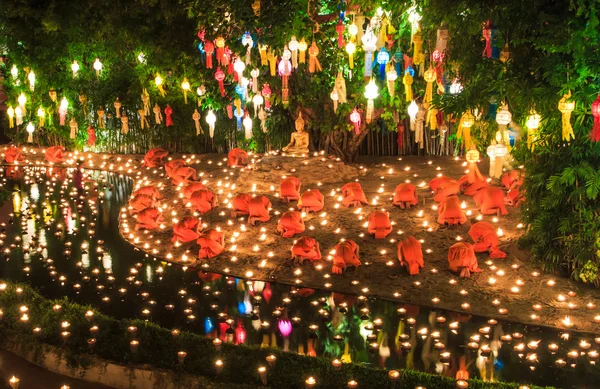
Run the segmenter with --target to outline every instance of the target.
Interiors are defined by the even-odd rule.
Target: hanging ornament
[[[103,68],[103,64],[100,62],[99,58],[96,58],[93,64],[93,67],[96,73],[97,78],[98,78]]]
[[[377,62],[380,66],[379,71],[380,78],[383,82],[384,81],[386,76],[386,67],[389,61],[389,53],[384,49],[386,48],[382,47],[377,56]]]
[[[129,120],[127,114],[124,114],[120,116],[121,122],[121,133],[124,134],[128,134],[129,130]]]
[[[244,115],[244,111],[241,107],[241,100],[237,98],[234,101],[234,116],[236,117],[237,129],[241,131],[242,125],[242,119]]]
[[[437,130],[438,126],[438,119],[437,121],[438,110],[434,108],[430,107],[428,108],[427,115],[426,124],[429,128],[432,131]]]
[[[153,111],[155,118],[155,124],[159,125],[160,124],[162,123],[163,118],[161,109],[158,104],[155,103],[155,106],[153,107]]]
[[[268,83],[266,84],[264,84],[261,93],[262,91],[262,96],[264,97],[265,101],[265,108],[268,110],[272,109],[271,108],[271,103],[270,98],[272,94],[271,88],[270,87]]]
[[[206,68],[208,69],[212,69],[213,67],[213,60],[212,62],[213,53],[215,52],[215,48],[213,43],[209,41],[207,41],[204,45],[204,49],[206,56]]]
[[[365,53],[364,70],[364,77],[371,77],[372,73],[373,63],[373,54],[376,49],[376,45],[377,39],[372,30],[371,27],[367,27],[366,31],[362,38],[363,48]]]
[[[90,124],[87,129],[88,137],[87,143],[88,147],[94,147],[95,145],[96,139],[96,135],[95,130]]]
[[[342,20],[338,20],[338,22],[336,26],[336,30],[338,34],[338,40],[337,38],[338,44],[338,48],[343,48],[344,46],[343,32],[345,31],[345,27]]]
[[[98,128],[104,128],[104,107],[103,109],[101,105],[99,110],[95,112],[98,114]]]
[[[35,87],[36,77],[34,72],[32,71],[34,70],[30,70],[30,71],[28,74],[29,87],[32,92],[34,91]]]
[[[503,48],[500,53],[500,58],[501,62],[506,63],[509,61],[511,54],[510,49],[508,45],[508,42],[506,42],[504,47]]]
[[[320,63],[317,57],[319,55],[320,51],[315,41],[313,39],[311,46],[308,50],[309,58],[309,72],[312,73],[317,72],[321,72],[322,68]]]
[[[191,88],[189,81],[188,82],[187,78],[184,78],[182,82],[181,87],[183,91],[184,95],[184,103],[187,104],[187,93]]]
[[[419,148],[422,149],[424,148],[424,126],[425,122],[426,110],[418,104],[417,105],[419,108],[415,118],[414,122],[415,142],[419,144]]]
[[[347,92],[345,80],[343,76],[343,73],[340,69],[334,81],[334,86],[337,91],[339,99],[339,103],[343,104],[347,103]]]
[[[40,128],[43,128],[45,124],[45,112],[43,108],[43,107],[40,106],[37,111],[37,114]]]
[[[65,96],[62,98],[59,108],[59,122],[62,127],[63,125],[64,127],[68,109],[68,102]]]
[[[286,47],[283,52],[281,61],[279,63],[278,67],[279,73],[282,78],[282,104],[287,105],[289,101],[289,88],[288,81],[292,71],[292,66],[290,60],[291,56],[291,52]]]
[[[350,36],[352,41],[354,41],[355,40],[358,33],[358,27],[355,23],[356,19],[348,26],[348,32]]]
[[[166,93],[163,87],[164,80],[163,79],[158,72],[154,80],[155,84],[159,91],[162,97],[166,97],[165,96]]]
[[[26,130],[28,133],[27,143],[32,143],[33,141],[33,133],[35,129],[35,128],[32,122],[29,122],[27,126],[26,125]]]
[[[404,75],[402,81],[404,85],[405,93],[405,100],[406,102],[413,101],[413,92],[412,87],[413,81],[413,77],[410,72],[410,71],[407,70]]]
[[[142,109],[140,109],[137,111],[140,119],[140,128],[143,129],[150,128],[149,123],[147,119],[144,114],[144,110]]]
[[[223,64],[224,55],[225,49],[224,51],[225,45],[225,39],[221,36],[220,36],[215,39],[216,52],[216,56],[217,64],[220,66],[224,65]]]
[[[52,88],[51,88],[48,93],[50,98],[52,102],[56,102],[57,100],[57,92]]]
[[[485,47],[482,55],[485,57],[490,58],[492,57],[492,29],[493,31],[491,19],[489,20],[484,23],[482,32],[483,38],[485,41]]]
[[[141,93],[141,98],[143,105],[143,110],[144,116],[149,116],[150,114],[150,97],[148,93],[146,88],[144,88],[142,94]]]
[[[250,73],[250,74],[252,78],[252,89],[253,93],[257,93],[258,89],[258,83],[257,79],[260,74],[260,72],[258,68],[254,68]]]
[[[272,50],[269,49],[267,56],[268,62],[269,60],[270,75],[272,76],[276,76],[276,72],[277,68],[276,69],[277,61],[277,57]]]
[[[18,105],[15,109],[16,123],[17,126],[21,125],[23,122],[23,114],[24,116],[23,109],[19,106]]]
[[[415,124],[417,113],[419,112],[419,108],[415,101],[413,99],[411,103],[408,107],[407,110],[410,120],[410,127],[411,131],[415,131]]]
[[[23,92],[21,92],[17,99],[17,101],[20,107],[22,108],[23,112],[24,114],[25,112],[25,105],[27,101],[27,97],[25,96]]]
[[[214,137],[214,133],[216,120],[216,116],[211,108],[208,113],[205,119],[207,123],[209,126],[209,135],[211,139]]]
[[[75,139],[78,131],[78,124],[75,119],[76,118],[72,118],[70,121],[69,128],[70,126],[70,139]]]
[[[377,13],[378,18],[379,16],[380,22],[380,28],[377,41],[377,47],[378,49],[382,48],[387,40],[387,36],[389,23],[387,16],[381,8],[378,8]]]
[[[439,52],[443,52],[447,49],[447,45],[449,33],[448,29],[443,23],[437,31],[436,48]]]
[[[366,123],[370,123],[372,119],[372,115],[374,108],[374,104],[373,100],[378,97],[378,88],[375,82],[372,78],[369,83],[366,85],[364,95],[368,100],[366,118]]]
[[[508,107],[505,103],[502,108],[497,112],[496,117],[496,121],[498,125],[497,141],[500,143],[504,143],[509,148],[510,140],[508,130],[508,126],[511,122],[512,118],[512,115],[508,109]]]
[[[227,116],[230,119],[234,118],[233,117],[233,109],[232,104],[229,104],[226,106]]]
[[[246,48],[246,56],[245,63],[249,65],[251,64],[251,50],[254,44],[253,40],[249,32],[246,32],[243,37],[242,39],[242,43]]]
[[[239,57],[235,60],[235,61],[233,66],[238,78],[238,82],[240,85],[243,77],[243,73],[246,67],[246,66],[243,61],[241,61]]]
[[[164,108],[165,118],[165,125],[168,127],[173,126],[173,122],[172,117],[173,110],[168,103],[165,109]]]
[[[536,109],[531,109],[530,113],[526,122],[526,127],[528,128],[527,139],[527,143],[529,150],[533,151],[535,147],[535,142],[537,139],[537,131],[540,125],[541,117],[535,110]]]
[[[334,113],[337,113],[339,96],[336,88],[334,87],[330,95],[331,100],[333,101]]]
[[[252,101],[253,101],[254,111],[254,115],[256,118],[258,111],[259,113],[259,109],[261,109],[264,102],[264,99],[260,92],[257,92],[253,97]]]
[[[13,81],[17,81],[19,72],[17,66],[13,64],[13,66],[11,68],[10,72],[13,79]]]
[[[571,114],[575,108],[575,102],[571,100],[571,93],[570,91],[562,97],[558,104],[558,108],[562,115],[562,139],[567,142],[575,138],[571,122],[570,124]]]
[[[495,162],[494,165],[495,169],[492,177],[497,178],[501,178],[503,171],[504,158],[508,153],[508,145],[502,144],[504,143],[498,142],[494,147]]]
[[[115,116],[118,118],[122,117],[121,116],[121,109],[122,105],[120,102],[118,96],[117,98],[113,105],[114,105],[115,111]]]
[[[431,103],[433,99],[433,83],[436,81],[437,77],[435,70],[430,66],[428,70],[424,72],[424,79],[426,82],[426,89],[424,101],[426,103]]]
[[[261,1],[259,0],[254,0],[252,4],[252,8],[255,16],[260,16]]]
[[[592,130],[590,134],[590,136],[593,142],[599,142],[600,140],[600,95],[598,95],[596,100],[592,103],[592,114],[594,118],[594,122]]]
[[[261,127],[263,131],[263,133],[267,133],[267,129],[266,124],[267,114],[265,110],[261,107],[258,114],[258,117],[261,123]]]
[[[422,35],[420,30],[418,30],[413,37],[414,48],[413,55],[413,63],[418,66],[420,70],[420,75],[422,70],[422,66],[424,62],[425,57],[423,53],[423,40]]]
[[[392,59],[394,63],[395,71],[396,69],[397,74],[401,74],[402,72],[402,68],[403,58],[404,56],[402,52],[399,47],[398,47],[394,53]]]
[[[356,41],[361,43],[365,29],[366,19],[365,21],[365,16],[359,13],[357,14],[356,14],[354,18],[354,22],[357,27]]]
[[[353,61],[354,54],[356,50],[356,45],[351,41],[349,41],[346,45],[346,52],[348,53],[349,59],[349,65],[350,69],[353,69],[354,67],[354,59]]]
[[[193,114],[192,117],[193,121],[195,122],[196,134],[197,136],[203,133],[200,124],[200,120],[201,116],[197,109],[195,109]]]
[[[350,115],[350,121],[353,123],[355,132],[357,135],[360,134],[361,115],[360,114],[355,107]]]
[[[411,25],[411,43],[414,43],[413,38],[419,28],[419,21],[420,21],[422,17],[421,16],[417,11],[415,7],[413,6],[407,11],[408,13],[408,20]]]
[[[225,73],[222,71],[220,67],[218,67],[216,72],[215,73],[215,79],[218,81],[220,93],[222,97],[225,97],[225,93],[224,84]]]
[[[291,56],[292,64],[293,68],[296,69],[298,68],[298,52],[299,42],[297,41],[295,36],[292,36],[292,37],[289,43],[288,47],[291,52]]]
[[[457,138],[462,139],[465,146],[465,150],[471,149],[472,145],[471,132],[470,134],[471,128],[474,124],[475,118],[470,109],[468,109],[461,117],[458,128],[457,133]]]
[[[243,124],[245,132],[245,139],[248,140],[252,138],[252,130],[253,122],[252,120],[246,112],[245,118],[243,120]]]
[[[14,124],[15,110],[13,107],[9,106],[7,109],[7,115],[9,119],[9,128],[14,128]]]
[[[387,85],[388,91],[391,97],[395,97],[395,83],[398,77],[396,70],[393,67],[387,72],[386,76],[387,80]]]
[[[259,52],[261,60],[261,66],[268,66],[267,49],[268,46],[266,45],[261,44],[260,46],[259,44]]]
[[[299,63],[304,64],[306,63],[306,52],[308,48],[308,44],[306,42],[304,38],[302,38],[298,44],[299,56]]]

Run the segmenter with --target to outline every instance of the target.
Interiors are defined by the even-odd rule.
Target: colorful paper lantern
[[[575,102],[571,100],[571,93],[570,91],[562,97],[558,104],[558,108],[562,115],[562,139],[567,142],[575,138],[571,122],[570,124],[571,115],[575,108]]]
[[[355,133],[358,135],[360,132],[361,116],[359,112],[358,112],[356,108],[355,107],[350,115],[350,120],[353,124],[354,125]]]
[[[191,88],[191,86],[187,78],[184,78],[182,82],[181,87],[183,91],[184,95],[184,101],[186,105],[187,103],[187,93]]]
[[[374,104],[373,100],[378,97],[378,88],[374,80],[375,79],[371,79],[369,83],[366,85],[364,95],[368,101],[366,117],[366,123],[370,123],[372,118],[372,114],[374,109]]]
[[[353,56],[356,50],[356,45],[351,41],[349,41],[346,45],[346,52],[348,53],[349,57],[349,66],[351,70],[352,68],[353,70],[354,66]]]
[[[209,126],[209,134],[212,139],[214,136],[214,132],[216,120],[216,116],[213,111],[214,110],[210,109],[205,119],[207,123]]]
[[[592,130],[590,135],[592,140],[592,141],[596,142],[600,141],[600,95],[598,95],[596,100],[592,104],[592,114],[594,118],[594,122]]]
[[[225,74],[222,70],[221,67],[218,67],[216,72],[215,73],[215,79],[218,81],[220,93],[222,97],[225,97],[226,94],[225,93],[224,84]]]
[[[386,75],[386,71],[385,70],[388,63],[390,59],[390,55],[389,54],[385,49],[385,47],[382,47],[377,56],[377,62],[379,65],[379,73],[381,81],[385,80]]]
[[[28,133],[28,137],[27,141],[28,143],[32,143],[33,142],[33,138],[32,136],[35,129],[35,128],[32,122],[29,122],[27,126],[26,125],[26,130]]]

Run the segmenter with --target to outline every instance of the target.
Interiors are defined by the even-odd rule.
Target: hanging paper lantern
[[[343,104],[347,103],[347,92],[345,80],[343,76],[343,73],[340,69],[334,81],[334,86],[337,91],[338,96],[340,105],[341,104]]]
[[[16,123],[17,126],[21,125],[23,122],[23,118],[24,112],[21,106],[17,106],[15,109]]]
[[[428,128],[432,131],[436,130],[438,127],[438,120],[437,116],[439,111],[431,106],[429,106],[427,114],[426,125],[430,127]]]
[[[466,152],[465,158],[466,156],[466,161],[470,164],[474,164],[478,162],[479,160],[480,154],[478,150],[474,148],[473,148]]]
[[[440,52],[444,52],[446,50],[449,33],[448,29],[443,23],[437,31],[436,49]]]
[[[101,70],[102,72],[103,66],[103,65],[99,58],[96,58],[93,64],[93,67],[96,73],[96,76],[99,77]]]
[[[162,97],[165,97],[165,91],[163,85],[164,81],[158,72],[154,80],[156,86],[161,94]]]
[[[51,88],[48,93],[51,100],[51,101],[56,102],[57,100],[57,92],[52,88]]]
[[[279,73],[282,78],[282,104],[287,105],[289,101],[289,90],[288,81],[292,71],[292,66],[290,61],[291,55],[291,51],[285,48],[280,62],[278,67]]]
[[[416,32],[416,33],[413,37],[414,48],[413,55],[413,63],[416,65],[423,65],[424,63],[425,57],[423,53],[423,39],[420,30]],[[422,66],[419,67],[422,69]]]
[[[294,69],[298,68],[298,51],[299,43],[294,35],[292,37],[289,43],[288,47],[291,52],[291,55],[292,65]]]
[[[397,48],[392,58],[393,60],[395,69],[397,74],[401,74],[402,72],[402,64],[404,55],[400,49],[401,48]]]
[[[264,99],[260,92],[257,92],[253,97],[252,102],[253,100],[254,112],[254,116],[256,117],[259,110],[262,106],[264,102]]]
[[[353,21],[348,27],[348,32],[352,39],[357,36],[358,32],[358,27],[355,23],[355,21]]]
[[[258,89],[258,84],[257,79],[260,74],[260,72],[258,68],[254,68],[256,69],[251,70],[250,74],[252,78],[252,89],[253,93],[257,93]]]
[[[59,122],[61,126],[64,126],[68,108],[68,102],[65,96],[62,98],[59,108]]]
[[[104,118],[105,112],[102,106],[100,106],[100,107],[97,111],[98,119],[97,121],[99,129],[100,128],[104,128]],[[160,113],[160,108],[159,111]]]
[[[360,114],[356,108],[355,107],[350,115],[350,121],[353,123],[355,131],[356,135],[360,134],[361,115]]]
[[[241,85],[241,81],[243,77],[243,71],[245,70],[246,66],[240,59],[239,56],[235,61],[233,67],[234,65],[234,69],[237,75],[238,81]]]
[[[374,104],[373,100],[378,97],[378,88],[375,82],[372,78],[369,83],[366,85],[364,95],[368,101],[366,117],[366,123],[370,123],[372,118],[372,114],[374,109]]]
[[[270,98],[272,94],[271,88],[270,87],[268,83],[266,84],[264,84],[264,85],[261,92],[265,100],[265,108],[268,110],[270,110],[271,106]]]
[[[235,106],[234,113],[235,118],[236,116],[237,125],[237,129],[241,131],[242,123],[242,119],[244,114],[244,110],[241,107],[241,100],[237,98],[234,101],[234,108]]]
[[[260,16],[261,1],[259,0],[254,0],[252,4],[252,8],[255,15],[256,16]]]
[[[7,109],[7,115],[9,119],[9,128],[14,128],[14,124],[15,110],[13,107],[9,106]]]
[[[334,109],[334,113],[337,113],[339,96],[337,92],[337,90],[334,86],[334,88],[330,94],[330,97],[333,102]]]
[[[570,122],[571,114],[575,108],[575,102],[571,100],[571,93],[570,91],[562,97],[558,104],[558,108],[562,115],[562,137],[563,141],[569,141],[574,139],[574,134],[573,129]]]
[[[193,122],[194,120],[196,130],[196,134],[197,136],[201,134],[202,132],[202,130],[200,124],[200,118],[201,118],[200,114],[196,108],[192,116]]]
[[[592,140],[592,141],[596,142],[600,141],[600,96],[599,94],[597,98],[592,105],[592,114],[594,118],[594,122],[592,130],[590,135]]]
[[[499,129],[498,133],[500,137],[499,142],[503,142],[505,145],[509,145],[510,141],[508,132],[507,127],[512,120],[512,115],[508,109],[508,107],[505,103],[504,106],[497,112],[496,117],[496,121],[499,125]]]
[[[251,50],[254,44],[254,42],[249,32],[247,32],[243,35],[242,40],[242,44],[247,48],[246,51],[246,57],[245,61],[247,65],[251,64]]]
[[[250,139],[252,138],[252,130],[253,122],[251,118],[250,118],[248,114],[246,114],[243,120],[243,126],[245,130],[245,139],[249,140]]]
[[[120,102],[118,97],[117,96],[115,103],[114,101],[113,105],[115,109],[115,113],[117,118],[120,118],[121,116],[121,109],[122,105]]]
[[[528,118],[526,122],[526,126],[528,129],[528,134],[527,141],[528,147],[532,152],[534,149],[534,143],[537,139],[537,129],[539,128],[541,117],[534,109],[532,109]]]
[[[372,75],[373,59],[373,54],[377,47],[376,45],[377,39],[372,30],[369,26],[362,38],[363,48],[365,54],[364,73],[364,77],[369,77]]]
[[[277,56],[270,48],[267,54],[267,59],[269,63],[270,75],[272,76],[276,76],[277,71],[276,67],[277,63]]]
[[[308,49],[309,57],[309,72],[311,73],[323,71],[320,63],[317,57],[319,55],[320,51],[318,47],[317,46],[315,41],[312,41],[311,47]]]
[[[78,131],[78,123],[77,123],[75,118],[72,118],[70,121],[69,128],[70,126],[70,139],[75,139]]]
[[[259,47],[259,52],[261,60],[261,66],[268,66],[267,50],[268,46],[266,45],[260,44]]]
[[[225,40],[222,36],[220,36],[215,39],[216,53],[216,58],[218,65],[223,65],[222,61],[223,61],[224,54]]]
[[[173,122],[172,117],[173,110],[168,103],[165,109],[164,108],[165,118],[165,125],[168,127],[173,126]]]
[[[30,70],[30,71],[28,74],[29,87],[32,92],[34,91],[35,87],[36,77],[34,72],[32,71],[34,70]]]
[[[500,54],[500,58],[501,62],[506,63],[510,58],[511,54],[510,49],[507,42],[504,47],[501,51]]]
[[[215,73],[215,79],[218,81],[220,93],[223,98],[225,95],[224,83],[225,73],[220,69],[222,68],[218,67],[216,72]]]
[[[215,124],[216,122],[216,116],[211,108],[208,113],[205,120],[209,126],[209,134],[212,139],[214,135]]]
[[[163,118],[161,109],[158,104],[155,103],[155,105],[153,108],[153,112],[155,116],[155,122],[157,125],[162,123],[162,120]],[[102,123],[102,121],[99,122]],[[102,126],[101,127],[102,129]]]
[[[43,108],[43,107],[40,106],[37,111],[37,115],[39,120],[39,127],[43,128],[45,123],[45,112]]]
[[[384,49],[386,48],[382,47],[377,56],[377,62],[380,66],[379,71],[380,78],[382,81],[385,80],[386,73],[385,70],[390,58],[389,53]]]
[[[424,74],[424,79],[426,82],[426,88],[425,97],[424,99],[425,103],[431,103],[433,98],[433,84],[436,80],[436,74],[435,70],[431,67],[429,67],[429,68]]]
[[[187,93],[191,88],[189,81],[185,78],[184,79],[182,82],[181,87],[184,93],[184,101],[186,105],[187,103]]]
[[[299,56],[299,63],[303,64],[306,63],[306,52],[308,48],[308,44],[306,42],[304,38],[302,38],[298,44]]]
[[[349,66],[351,70],[352,68],[353,70],[354,66],[353,56],[356,50],[356,45],[351,41],[349,41],[346,46],[346,52],[348,53],[349,57]]]
[[[208,41],[207,41],[204,46],[204,50],[206,55],[206,66],[209,70],[213,68],[212,57],[215,50],[214,44],[212,42]]]
[[[27,101],[27,97],[21,92],[22,93],[18,96],[17,101],[18,102],[20,107],[24,108]]]
[[[145,65],[147,60],[146,57],[146,55],[142,52],[140,52],[137,57],[138,61],[140,64]]]
[[[413,42],[413,38],[419,28],[419,21],[420,21],[422,17],[421,16],[417,11],[415,7],[413,6],[407,11],[408,13],[408,20],[411,25],[411,42]]]
[[[13,79],[13,80],[17,80],[19,71],[18,70],[17,66],[13,64],[13,66],[11,68],[10,72]]]
[[[394,68],[390,68],[386,75],[388,91],[391,97],[395,97],[395,83],[398,77],[398,75],[395,69]]]
[[[336,31],[338,34],[338,40],[337,38],[338,44],[338,48],[343,48],[344,46],[343,31],[344,33],[345,27],[342,20],[338,20],[338,24],[336,26]]]
[[[471,127],[475,124],[475,118],[471,111],[472,110],[467,110],[462,116],[459,123],[459,127],[457,131],[457,138],[463,139],[466,151],[470,149],[472,145],[472,141],[470,131]]]
[[[411,127],[411,129],[413,129],[417,114],[418,114],[419,110],[419,108],[415,101],[413,100],[409,105],[407,109],[408,114],[410,119]]]
[[[121,133],[124,134],[128,134],[129,130],[129,126],[128,124],[129,120],[127,115],[125,112],[121,117]]]
[[[404,75],[403,78],[403,83],[405,91],[405,100],[406,102],[413,101],[413,92],[412,87],[413,81],[413,77],[410,72],[410,71],[407,70]]]
[[[27,141],[28,143],[32,143],[33,142],[33,138],[32,136],[35,129],[35,128],[32,122],[29,122],[27,126],[26,125],[26,130],[28,133],[28,137]]]
[[[482,34],[485,41],[485,47],[482,55],[485,57],[490,58],[492,57],[492,33],[493,29],[491,20],[489,20],[484,23]]]

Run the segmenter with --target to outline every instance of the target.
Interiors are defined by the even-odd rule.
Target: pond
[[[512,381],[525,384],[550,385],[562,388],[592,388],[599,378],[596,363],[600,339],[588,334],[562,332],[547,328],[522,325],[360,296],[347,295],[260,281],[249,281],[170,264],[143,253],[124,241],[118,233],[118,217],[132,190],[132,180],[115,174],[94,171],[86,193],[80,196],[72,185],[69,170],[58,168],[21,168],[6,167],[4,185],[11,193],[11,200],[0,208],[2,250],[0,254],[0,279],[30,283],[48,298],[66,297],[118,318],[143,318],[166,327],[195,332],[227,342],[273,346],[300,353],[394,369],[409,368],[456,377],[457,372],[491,381]]]

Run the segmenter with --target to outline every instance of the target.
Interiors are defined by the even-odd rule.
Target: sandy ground
[[[198,244],[190,243],[176,247],[171,241],[173,220],[194,214],[179,197],[180,191],[165,177],[163,169],[140,168],[142,156],[126,156],[80,153],[86,160],[85,166],[121,173],[133,177],[139,185],[160,185],[165,222],[162,229],[155,231],[134,231],[135,220],[123,211],[120,228],[125,239],[154,256],[190,266],[200,266],[206,270],[238,276],[297,285],[301,287],[322,288],[347,293],[371,295],[394,301],[438,307],[446,309],[525,323],[591,332],[600,332],[600,320],[593,320],[600,312],[600,294],[597,290],[556,275],[544,273],[530,261],[529,254],[516,248],[516,242],[521,232],[518,208],[508,207],[509,215],[497,218],[490,216],[481,217],[502,230],[501,247],[508,254],[506,259],[490,260],[488,254],[478,254],[479,266],[485,271],[463,279],[449,271],[447,257],[449,247],[459,240],[471,241],[467,233],[479,214],[472,197],[460,195],[470,219],[464,226],[444,227],[437,224],[437,212],[432,207],[436,204],[426,183],[440,173],[456,179],[465,174],[465,161],[449,157],[386,157],[366,160],[353,167],[322,155],[306,158],[296,158],[270,155],[253,157],[253,163],[246,168],[227,168],[225,155],[206,155],[184,156],[197,171],[207,186],[218,195],[219,206],[200,217],[207,228],[218,228],[225,234],[226,248],[222,255],[208,260],[197,260]],[[315,238],[320,244],[323,260],[294,266],[289,252],[295,238],[282,238],[276,231],[279,215],[297,204],[284,204],[278,197],[280,178],[293,175],[302,180],[302,190],[319,189],[325,196],[325,207],[322,212],[304,217],[307,228],[304,234]],[[233,218],[228,203],[237,193],[253,193],[267,196],[272,202],[271,221],[257,226],[248,225],[246,220]],[[398,264],[396,244],[410,234],[423,241],[425,267],[419,275],[411,276]],[[341,239],[353,239],[359,246],[362,265],[341,275],[331,274],[331,262],[327,255]],[[387,209],[394,224],[392,233],[384,240],[376,240],[368,235],[366,225],[369,213],[379,209]],[[370,204],[359,209],[343,207],[338,199],[342,185],[356,179],[360,182]],[[390,205],[395,186],[403,182],[410,182],[418,186],[419,205],[409,210],[402,210]],[[37,165],[44,164],[41,149],[26,151],[27,164]],[[481,161],[480,170],[487,176],[487,161]],[[574,325],[568,328],[562,321],[568,316]]]

